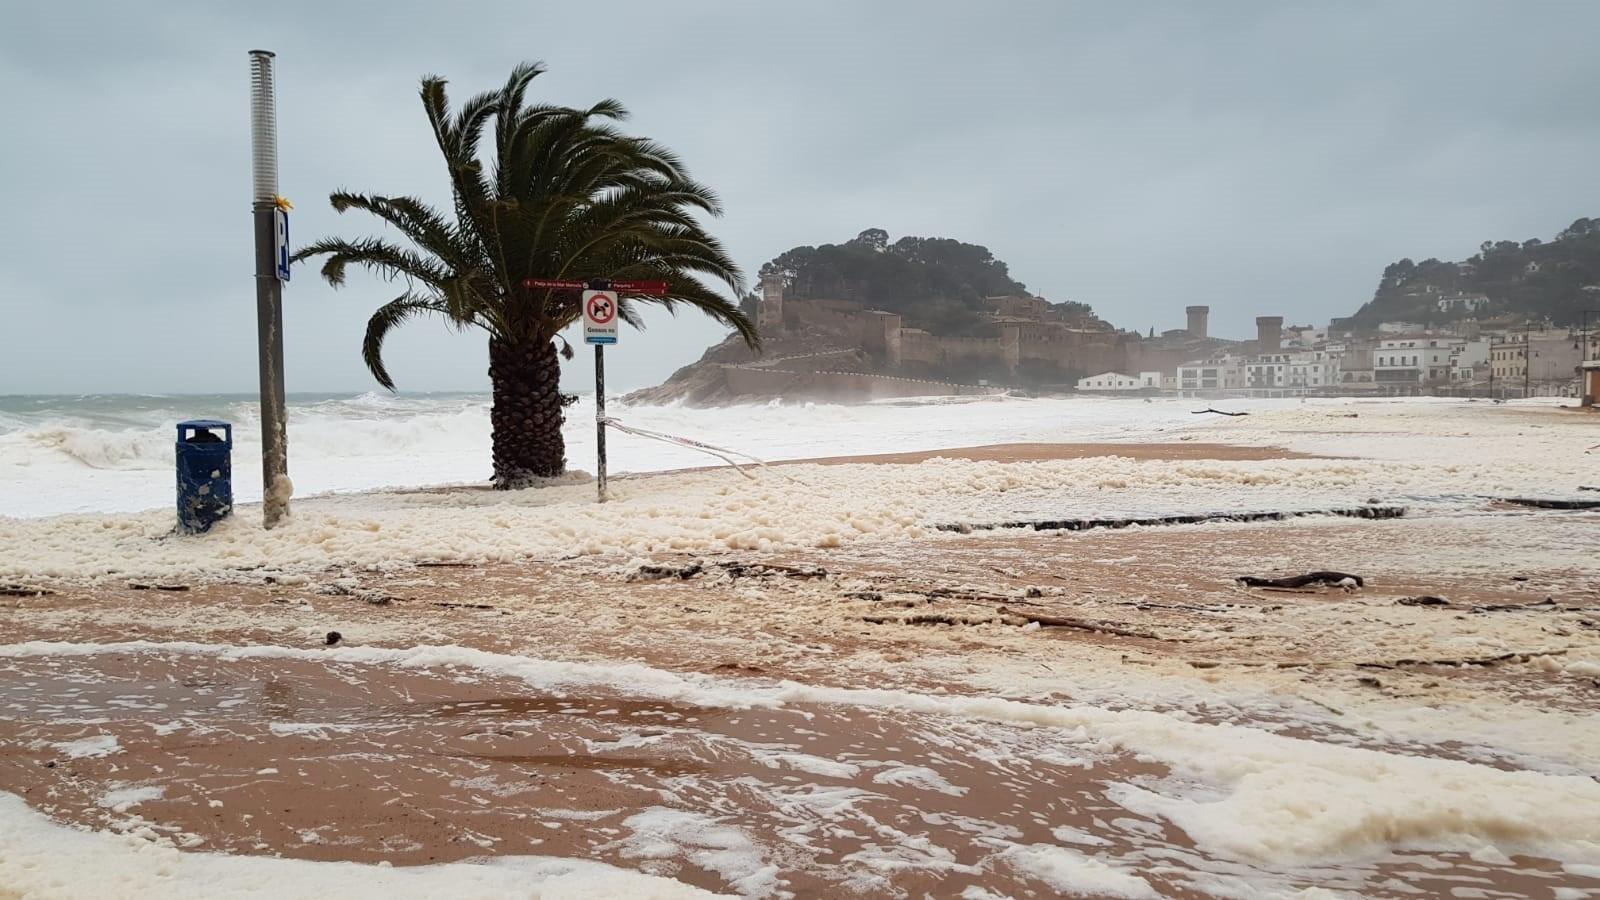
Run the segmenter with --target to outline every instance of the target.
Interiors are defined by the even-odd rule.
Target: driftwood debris
[[[1014,601],[1014,597],[990,593],[972,589],[958,588],[936,588],[928,590],[911,592],[921,594],[931,600],[942,599],[957,599],[977,602],[996,603],[1002,603]]]
[[[54,591],[42,587],[20,584],[0,584],[0,596],[25,597],[33,597],[53,595]]]
[[[1357,587],[1364,587],[1364,579],[1360,576],[1334,571],[1315,571],[1303,575],[1275,578],[1251,576],[1239,576],[1235,581],[1248,587],[1281,588],[1294,589],[1315,585],[1341,586],[1345,581],[1350,581]]]
[[[1395,602],[1400,605],[1409,606],[1447,606],[1451,605],[1447,599],[1441,597],[1430,595],[1423,595],[1419,596],[1398,598]]]
[[[1382,661],[1275,661],[1201,660],[1193,659],[1186,661],[1192,668],[1209,669],[1224,667],[1293,669],[1302,668],[1331,668],[1347,666],[1371,669],[1393,669],[1424,666],[1491,666],[1507,662],[1522,662],[1539,657],[1566,655],[1566,649],[1501,653],[1492,656],[1438,658],[1430,659],[1410,658]]]
[[[1566,650],[1547,650],[1545,651],[1511,652],[1487,656],[1426,659],[1404,658],[1390,661],[1354,663],[1357,667],[1364,668],[1391,669],[1424,666],[1490,666],[1505,662],[1524,662],[1532,658],[1565,655]]]
[[[1547,597],[1542,600],[1530,603],[1485,604],[1472,607],[1470,612],[1475,613],[1529,611],[1583,611],[1583,607],[1563,607],[1556,602],[1553,597]]]
[[[1600,509],[1600,500],[1545,498],[1507,497],[1498,499],[1507,503],[1534,508],[1561,510],[1585,510]]]
[[[968,615],[949,613],[921,613],[904,616],[872,615],[862,617],[862,621],[872,624],[915,625],[963,625],[967,626],[998,624],[1017,627],[1035,623],[1041,627],[1058,627],[1095,633],[1162,641],[1175,641],[1179,639],[1163,638],[1152,633],[1128,629],[1116,624],[1068,617],[1032,614],[1000,607],[995,615]]]
[[[713,563],[714,567],[720,569],[733,578],[777,576],[806,579],[827,577],[828,571],[818,566],[797,566],[769,563],[752,563],[733,561]],[[627,580],[632,582],[655,581],[670,579],[687,580],[703,573],[708,566],[700,561],[679,566],[652,564],[645,564],[629,575]]]
[[[137,591],[152,590],[171,592],[185,592],[191,589],[188,585],[180,584],[130,582],[126,585],[129,589]]]
[[[656,581],[675,578],[681,580],[686,580],[700,574],[704,568],[703,564],[697,562],[682,566],[673,566],[649,564],[642,565],[633,573],[629,575],[627,580],[631,582]]]
[[[1208,407],[1205,409],[1192,411],[1192,414],[1215,414],[1232,417],[1248,416],[1251,413],[1245,412],[1230,412]]]
[[[427,568],[473,568],[477,567],[477,563],[458,561],[432,560],[430,561],[423,561],[415,563],[416,567]]]
[[[1156,640],[1168,640],[1152,633],[1125,628],[1120,625],[1100,621],[1023,612],[1003,607],[997,610],[1001,615],[1022,619],[1029,623],[1035,623],[1043,627],[1060,627],[1089,632],[1109,634],[1118,636]]]
[[[1026,623],[1018,622],[1009,622],[1000,616],[970,616],[942,613],[925,613],[906,616],[863,616],[862,621],[872,624],[915,625],[970,625],[999,624],[1020,625]]]
[[[761,577],[773,575],[801,579],[824,578],[829,574],[823,567],[811,565],[796,566],[768,563],[723,562],[716,565],[733,577]]]
[[[404,601],[408,598],[394,596],[379,590],[361,588],[335,583],[331,583],[317,586],[314,590],[320,594],[332,596],[347,596],[375,606],[387,606],[397,601]]]
[[[1038,531],[1079,531],[1097,529],[1119,529],[1134,526],[1161,526],[1226,522],[1244,523],[1267,521],[1281,521],[1299,518],[1325,516],[1381,520],[1403,517],[1408,509],[1403,506],[1368,505],[1359,507],[1292,511],[1248,511],[1184,514],[1131,518],[1093,518],[1022,520],[993,523],[956,523],[935,525],[936,530],[960,533],[1006,529],[1030,529]]]

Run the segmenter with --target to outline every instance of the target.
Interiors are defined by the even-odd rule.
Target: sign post
[[[663,280],[628,281],[596,279],[586,281],[530,278],[522,282],[523,288],[553,290],[581,290],[580,305],[586,343],[594,346],[595,352],[597,455],[597,481],[599,502],[606,502],[607,471],[604,364],[604,346],[618,343],[620,303],[621,294],[664,296],[669,292],[669,284]]]
[[[606,502],[607,470],[605,412],[604,349],[607,344],[617,344],[618,326],[618,296],[605,281],[593,281],[581,296],[585,342],[594,346],[595,355],[597,454],[597,482],[599,502]]]

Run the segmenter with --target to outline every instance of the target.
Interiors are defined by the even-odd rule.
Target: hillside
[[[1095,334],[1114,332],[1087,305],[1073,302],[1053,303],[1034,297],[986,247],[947,238],[903,237],[891,243],[883,229],[868,229],[845,243],[793,247],[759,267],[761,276],[781,275],[788,312],[781,327],[763,327],[763,351],[758,357],[733,336],[707,350],[700,360],[678,370],[661,385],[628,394],[627,402],[713,404],[760,396],[782,396],[797,388],[780,377],[764,379],[764,387],[752,387],[749,370],[763,369],[770,373],[825,372],[833,382],[843,373],[973,384],[982,379],[1002,379],[1010,375],[1000,343],[1002,317],[986,297],[1021,301],[1042,328],[1077,329]],[[870,350],[857,326],[846,317],[806,315],[804,301],[845,302],[847,307],[899,313],[908,334],[919,334],[925,342],[954,341],[962,350],[956,357],[899,361],[885,359],[885,349]],[[1070,374],[1029,359],[1028,372],[1048,372],[1058,382]],[[747,314],[758,320],[760,299],[754,292],[742,301]],[[723,369],[733,367],[747,373],[733,386]],[[915,390],[898,384],[894,391]]]
[[[793,299],[832,299],[857,301],[868,307],[901,314],[908,326],[922,328],[937,335],[991,337],[992,326],[982,317],[984,297],[1026,295],[1025,285],[1011,277],[1006,263],[994,257],[989,248],[948,238],[905,236],[891,243],[887,232],[873,228],[844,243],[794,247],[762,265],[759,274],[781,273],[785,278],[787,296]],[[1068,302],[1051,305],[1069,316],[1095,320],[1092,309],[1086,304]]]
[[[1511,240],[1485,241],[1477,254],[1461,262],[1403,259],[1387,266],[1373,298],[1353,316],[1355,326],[1369,329],[1382,321],[1406,321],[1432,325],[1468,317],[1510,316],[1518,320],[1549,321],[1556,326],[1577,326],[1581,310],[1600,308],[1600,219],[1579,218],[1549,242],[1534,238],[1519,243]],[[1460,303],[1441,310],[1439,300],[1464,295],[1483,295],[1488,303],[1475,309]]]

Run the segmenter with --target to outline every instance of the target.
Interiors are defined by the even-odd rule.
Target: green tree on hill
[[[790,297],[797,299],[842,299],[901,314],[908,324],[941,334],[981,336],[993,329],[982,316],[984,297],[1026,294],[1026,286],[1010,276],[1006,263],[995,258],[988,248],[947,238],[905,236],[891,243],[885,230],[871,227],[845,243],[794,247],[761,266],[761,275],[782,274]],[[1086,304],[1061,304],[1069,314],[1092,318],[1092,311]]]
[[[1406,258],[1386,266],[1373,300],[1364,305],[1353,318],[1359,327],[1373,327],[1379,322],[1399,320],[1431,324],[1468,316],[1507,314],[1527,320],[1549,320],[1556,326],[1571,326],[1579,323],[1581,310],[1594,304],[1592,286],[1600,285],[1600,219],[1579,218],[1548,243],[1536,238],[1520,242],[1506,240],[1482,242],[1477,253],[1460,263],[1429,259],[1418,263]],[[1484,294],[1490,301],[1489,308],[1469,312],[1462,308],[1440,310],[1438,300],[1461,293]]]

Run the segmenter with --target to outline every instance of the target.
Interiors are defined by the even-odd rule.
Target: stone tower
[[[782,274],[773,273],[761,275],[761,297],[757,321],[758,330],[764,335],[774,335],[782,332],[784,321],[783,303],[784,281]]]
[[[1209,307],[1204,305],[1191,305],[1186,308],[1187,318],[1187,332],[1191,338],[1204,339],[1208,337],[1208,323]]]
[[[1258,333],[1258,354],[1275,354],[1281,351],[1283,316],[1262,316],[1256,318]]]

